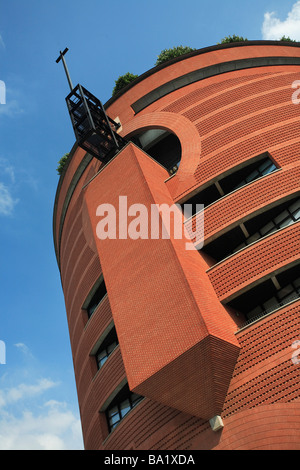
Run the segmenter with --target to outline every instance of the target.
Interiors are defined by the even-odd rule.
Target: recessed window
[[[87,311],[88,317],[90,318],[98,306],[104,298],[106,296],[107,292],[104,280],[103,279],[93,296],[86,309]]]
[[[291,268],[287,269],[274,277],[262,282],[250,290],[228,303],[229,306],[239,312],[244,314],[246,319],[250,322],[255,320],[284,306],[291,302],[300,298],[300,280],[299,269],[300,265],[299,264]]]
[[[300,199],[298,195],[296,198],[277,205],[271,209],[265,211],[243,223],[243,227],[238,226],[219,237],[212,242],[203,247],[202,251],[212,257],[218,262],[256,241],[278,230],[294,223],[300,220]]]
[[[225,177],[220,179],[207,187],[188,200],[183,203],[186,204],[192,204],[192,214],[196,214],[196,204],[204,204],[205,207],[236,190],[276,170],[277,167],[267,154],[256,157],[254,162],[252,160],[242,167],[237,170],[236,169],[232,169],[230,174]]]
[[[114,399],[109,406],[106,411],[106,415],[109,431],[110,433],[114,429],[127,414],[141,401],[143,397],[130,391],[127,383]]]
[[[149,130],[134,136],[130,139],[141,148],[160,164],[167,169],[170,174],[175,174],[180,164],[181,156],[181,145],[178,137],[174,134],[168,131],[160,129],[149,129]]]
[[[103,341],[97,351],[95,355],[95,356],[97,363],[98,369],[100,369],[104,364],[107,360],[110,355],[118,345],[119,343],[115,327],[113,327]]]

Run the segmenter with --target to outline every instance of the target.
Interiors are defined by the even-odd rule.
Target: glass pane
[[[119,421],[115,423],[114,424],[110,423],[110,429],[112,430],[118,425]]]
[[[108,411],[108,415],[109,417],[114,416],[114,415],[119,413],[118,407],[117,405],[113,407],[109,410]]]
[[[247,244],[253,243],[253,242],[257,240],[261,237],[259,233],[257,232],[255,233],[249,237],[247,239]]]
[[[127,399],[123,401],[120,405],[120,412],[122,417],[123,417],[129,412],[131,408],[130,404],[129,399]]]
[[[289,206],[289,210],[292,212],[294,212],[298,210],[300,210],[300,199],[297,200],[292,204]]]
[[[100,360],[98,360],[99,369],[100,368],[101,368],[107,360],[109,358],[106,356]]]
[[[245,179],[246,182],[250,182],[259,177],[261,175],[257,172],[259,171],[254,170],[256,171],[251,172]]]
[[[294,223],[293,219],[290,217],[284,220],[279,224],[280,228],[282,228],[289,225]]]
[[[118,423],[120,420],[120,416],[121,415],[117,414],[112,417],[110,417],[110,421],[109,419],[110,425],[114,425]]]
[[[274,221],[277,225],[278,224],[285,219],[286,219],[291,216],[290,215],[288,211],[286,210],[284,211],[276,217],[275,216]]]
[[[275,225],[272,221],[270,222],[263,227],[262,227],[260,231],[263,236],[267,234],[272,231],[275,227]]]
[[[106,356],[107,354],[105,350],[100,351],[98,354],[97,352],[97,356],[98,360],[100,360]]]
[[[142,397],[140,395],[133,393],[132,392],[131,399],[132,404],[136,404]]]
[[[265,160],[259,165],[258,170],[258,171],[262,172],[265,169],[271,166],[272,164],[272,163],[268,158]]]
[[[298,209],[294,211],[293,214],[295,220],[299,220],[300,218],[300,209]]]
[[[276,166],[273,164],[269,164],[267,167],[262,170],[261,171],[262,175],[265,175],[270,173],[276,169]]]
[[[117,344],[116,343],[116,342],[111,343],[113,344],[108,345],[107,349],[107,353],[110,354],[115,348]]]

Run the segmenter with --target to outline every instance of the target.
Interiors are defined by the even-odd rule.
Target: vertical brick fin
[[[96,228],[100,218],[96,216],[97,207],[103,203],[110,204],[117,210],[117,221],[119,216],[119,196],[126,196],[128,208],[133,204],[144,204],[150,214],[151,204],[164,203],[170,206],[174,203],[165,185],[166,171],[147,155],[133,144],[129,144],[86,187],[84,196],[95,235],[95,239],[107,289],[129,386],[155,401],[200,417],[210,418],[220,412],[239,352],[239,345],[235,336],[236,324],[219,302],[206,273],[207,265],[197,251],[187,251],[185,247],[186,239],[175,239],[173,233],[166,239],[118,239],[99,239],[96,234]],[[188,391],[182,392],[187,380],[189,384]],[[159,375],[161,387],[157,387],[157,375]],[[128,224],[133,220],[128,216]]]

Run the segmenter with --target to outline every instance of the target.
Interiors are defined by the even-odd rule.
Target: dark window
[[[240,296],[228,303],[228,305],[239,312],[244,314],[247,320],[252,321],[282,307],[292,301],[300,298],[300,277],[299,270],[300,264],[284,271],[277,275],[274,283],[271,279],[266,280]]]
[[[225,177],[218,180],[185,202],[184,204],[192,204],[193,208],[192,214],[195,214],[196,204],[204,204],[205,207],[211,204],[221,198],[255,180],[272,172],[278,168],[269,157],[264,154],[259,157],[261,158],[256,158],[254,163],[250,163],[238,170],[233,169],[231,173]]]
[[[110,433],[128,413],[136,405],[140,402],[143,397],[134,393],[129,390],[128,384],[126,384],[114,399],[107,409],[106,414],[109,431]]]
[[[207,245],[203,247],[202,251],[212,257],[218,262],[252,243],[282,228],[300,220],[300,199],[297,195],[297,197],[276,206],[252,218],[244,223],[245,230],[243,231],[240,226],[236,227]]]
[[[167,131],[160,129],[149,129],[143,133],[135,136],[131,140],[135,143],[159,163],[168,170],[170,174],[176,173],[181,159],[181,145],[177,136]]]
[[[97,363],[98,369],[100,369],[104,364],[107,360],[110,355],[118,345],[118,338],[116,332],[115,327],[113,327],[105,338],[103,342],[102,342],[95,355]]]
[[[104,280],[103,280],[97,289],[90,302],[86,310],[87,310],[88,315],[89,319],[96,309],[107,293],[107,292]]]

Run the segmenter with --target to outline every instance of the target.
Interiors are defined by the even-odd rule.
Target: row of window
[[[225,177],[221,178],[188,200],[183,203],[186,204],[192,204],[192,216],[197,212],[197,204],[202,204],[206,207],[214,202],[236,190],[278,169],[268,154],[263,154],[247,162],[247,164],[241,168],[236,170],[233,169],[231,173]]]
[[[296,222],[300,219],[300,198],[297,198],[297,200],[290,204],[275,217],[267,222],[261,227],[252,235],[246,238],[244,242],[237,246],[232,252],[234,253],[238,251],[244,247],[258,240],[263,237],[268,235],[280,229],[290,225]]]
[[[228,306],[245,315],[246,322],[255,320],[255,319],[272,312],[282,307],[291,302],[300,298],[300,263],[290,268],[287,268],[273,278],[270,278],[261,282],[247,292],[241,294],[233,300],[227,303]]]
[[[126,384],[110,404],[105,413],[107,421],[109,432],[111,432],[127,414],[143,397],[134,393],[129,390],[128,384]],[[113,326],[102,341],[94,356],[96,361],[98,370],[100,370],[106,362],[109,357],[119,344],[115,326]],[[89,319],[107,294],[106,287],[103,279],[95,292],[86,309]]]
[[[300,276],[293,281],[289,284],[278,290],[277,293],[261,304],[256,306],[256,307],[247,313],[247,318],[250,319],[273,311],[279,308],[300,297]]]
[[[277,168],[275,164],[267,157],[262,162],[258,164],[256,168],[255,168],[247,174],[243,180],[236,185],[233,189],[234,190],[238,189],[243,186],[251,182],[276,170]]]
[[[294,223],[300,220],[300,198],[298,196],[290,200],[280,203],[268,210],[266,210],[258,215],[254,216],[243,223],[243,228],[239,225],[217,238],[212,242],[203,247],[202,251],[210,256],[218,262],[254,242],[278,230]]]

